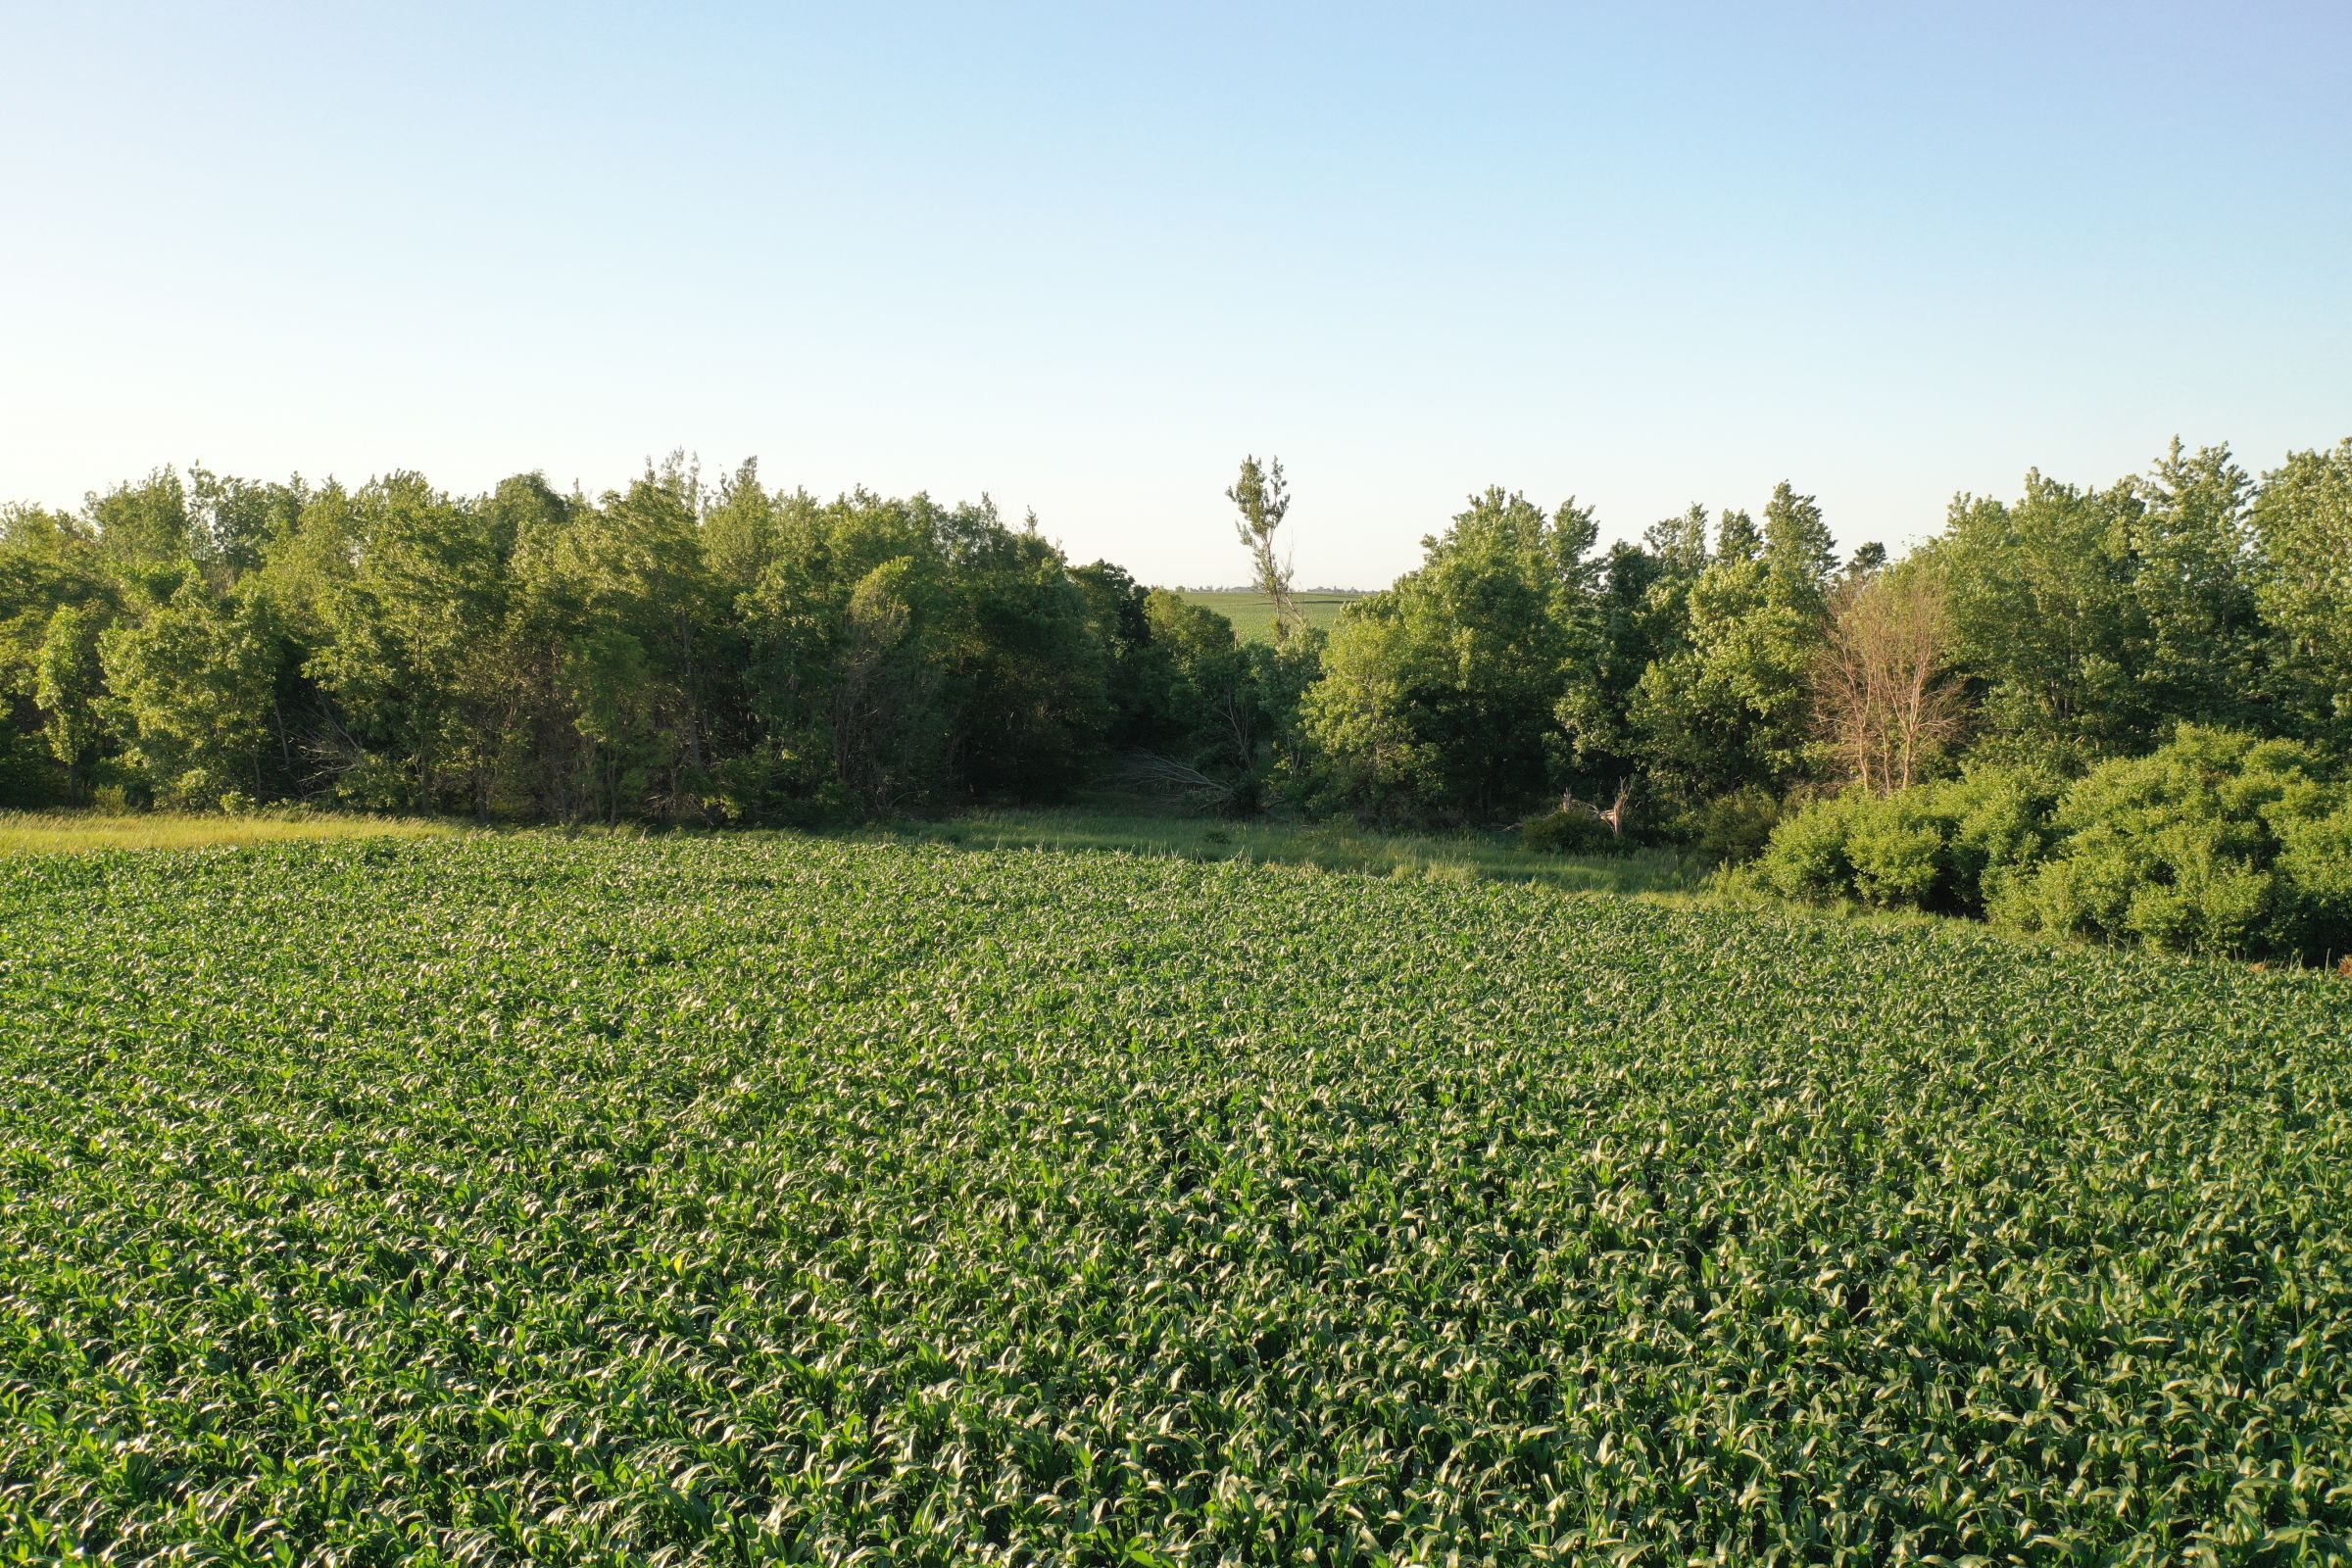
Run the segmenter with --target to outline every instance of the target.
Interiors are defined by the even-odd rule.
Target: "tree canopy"
[[[2251,476],[2226,448],[2173,445],[2142,474],[2087,486],[2029,471],[2016,498],[1958,496],[1936,535],[1900,560],[1868,543],[1843,558],[1818,500],[1784,480],[1756,511],[1696,507],[1607,545],[1591,508],[1490,486],[1424,542],[1420,565],[1350,607],[1331,634],[1285,622],[1274,645],[1241,642],[1221,615],[1102,562],[1075,565],[1034,524],[1009,525],[990,503],[769,488],[752,462],[714,478],[675,457],[596,497],[522,472],[471,497],[399,470],[355,486],[165,469],[95,495],[71,514],[29,506],[0,510],[0,798],[17,805],[121,798],[200,807],[275,800],[521,818],[807,822],[1066,797],[1093,784],[1142,783],[1222,810],[1344,811],[1388,821],[1497,824],[1563,800],[1635,802],[1610,826],[1705,835],[1708,813],[1852,786],[1885,792],[1979,761],[2071,776],[2159,748],[2186,725],[2298,742],[2325,767],[2352,760],[2352,439]],[[1272,545],[1290,502],[1279,465],[1248,463],[1229,495],[1268,591],[1288,580]]]

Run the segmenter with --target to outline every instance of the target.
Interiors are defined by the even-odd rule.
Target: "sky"
[[[599,492],[678,448],[714,473],[756,454],[769,485],[978,497],[1152,583],[1215,585],[1246,576],[1223,493],[1245,453],[1282,458],[1296,498],[1287,529],[1300,585],[1380,586],[1409,567],[1469,493],[1498,483],[1549,506],[1575,495],[1619,538],[1694,503],[1759,508],[1781,478],[1818,496],[1841,540],[1905,543],[1935,531],[1955,492],[2014,495],[2027,468],[2100,483],[2145,467],[2173,438],[2231,445],[2252,470],[2352,434],[2352,4],[1468,5],[129,6],[0,2],[0,499],[61,506],[163,465],[352,481],[406,467],[466,493],[526,468]]]

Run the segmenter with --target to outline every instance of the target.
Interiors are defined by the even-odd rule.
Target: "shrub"
[[[2352,787],[2337,787],[2333,810],[2310,809],[2273,814],[2281,845],[2277,867],[2296,893],[2301,920],[2300,940],[2306,957],[2316,954],[2323,961],[2331,956],[2352,955]],[[2352,966],[2352,956],[2341,959]]]
[[[1809,806],[1780,821],[1757,866],[1756,881],[1785,897],[1984,915],[2012,928],[2226,956],[2326,958],[2352,949],[2352,788],[2328,781],[2317,756],[2299,744],[2190,726],[2148,757],[2108,762],[2065,789],[2040,769],[1987,767],[1881,798],[1856,792]]]
[[[1944,889],[1948,906],[1952,911],[1982,916],[1988,901],[2040,858],[2050,839],[2049,818],[2065,785],[2057,776],[2037,769],[1978,767],[1959,777],[1931,786],[1944,830],[1949,877]]]
[[[1678,825],[1702,857],[1719,864],[1739,865],[1752,860],[1761,854],[1784,810],[1779,800],[1767,791],[1753,786],[1713,798],[1683,815]]]
[[[1592,854],[1612,852],[1622,847],[1617,837],[1605,822],[1589,812],[1574,810],[1556,810],[1526,819],[1521,826],[1521,842],[1528,850],[1552,854]]]
[[[2023,770],[1980,768],[1961,778],[1922,784],[1882,798],[1858,790],[1805,807],[1777,824],[1758,866],[1758,881],[1781,895],[1817,902],[1849,897],[1874,906],[1980,915],[1989,893],[2003,887],[2038,857],[2047,838],[2046,820],[2058,788],[2046,775]]]
[[[2162,949],[2235,956],[2321,956],[2344,944],[2352,914],[2352,794],[2327,781],[2316,755],[2297,743],[2185,725],[2171,743],[2146,757],[2113,761],[2092,770],[2068,791],[2051,821],[2055,842],[2032,873],[2016,876],[1988,902],[1993,919],[2018,928],[2145,943]]]
[[[1939,886],[1945,879],[1944,858],[1945,841],[1936,819],[1925,810],[1923,802],[1895,798],[1872,802],[1855,813],[1845,843],[1845,856],[1852,872],[1852,892],[1864,902],[1880,907],[1927,907],[1936,902]]]
[[[1779,821],[1754,868],[1755,879],[1768,889],[1787,898],[1818,902],[1848,896],[1852,887],[1850,863],[1847,857],[1848,839],[1862,795],[1846,795],[1814,803]]]

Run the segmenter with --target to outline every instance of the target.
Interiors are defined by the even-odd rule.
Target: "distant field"
[[[1184,598],[1225,615],[1244,639],[1271,639],[1273,624],[1272,604],[1262,595],[1246,591],[1217,591],[1181,589]],[[1328,628],[1336,625],[1344,606],[1365,595],[1358,591],[1299,593],[1297,597],[1310,625]]]
[[[0,812],[0,856],[119,849],[184,849],[214,846],[242,846],[290,841],[438,837],[461,831],[457,826],[429,820],[323,813],[187,814],[172,812],[58,811]]]
[[[1456,876],[979,847],[985,833],[1081,842],[1079,818],[970,823],[965,845],[702,834],[632,840],[532,833],[7,858],[0,865],[0,1531],[23,1562],[1117,1564],[2341,1561],[2352,1518],[2352,1004],[2340,980],[2015,943],[1960,924],[1869,928],[1788,911],[1671,907]]]

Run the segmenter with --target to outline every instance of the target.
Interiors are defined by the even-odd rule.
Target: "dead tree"
[[[1612,802],[1606,807],[1579,798],[1572,789],[1563,792],[1558,808],[1563,812],[1588,815],[1605,824],[1614,837],[1623,837],[1630,824],[1633,807],[1633,789],[1631,779],[1619,782]]]

